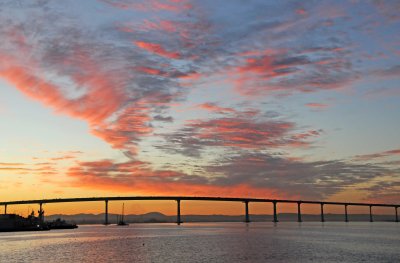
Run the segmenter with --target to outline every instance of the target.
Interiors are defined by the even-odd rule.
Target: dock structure
[[[177,201],[177,226],[184,222],[181,220],[181,201],[203,201],[226,202],[241,202],[245,204],[245,217],[244,222],[249,223],[251,222],[250,218],[249,207],[250,203],[273,203],[273,222],[278,223],[277,203],[290,203],[297,204],[297,221],[302,223],[301,204],[311,204],[320,205],[321,213],[321,222],[325,222],[324,211],[324,205],[336,205],[344,207],[344,221],[349,222],[347,206],[362,206],[369,207],[369,221],[373,223],[373,207],[390,207],[394,208],[395,212],[394,222],[398,222],[398,208],[400,204],[367,203],[336,202],[320,201],[287,200],[283,199],[244,198],[224,197],[205,197],[183,196],[136,196],[114,197],[96,197],[74,198],[65,198],[28,200],[12,201],[0,202],[0,206],[4,206],[4,214],[7,214],[7,210],[8,206],[12,205],[35,204],[39,205],[39,210],[43,217],[44,212],[42,208],[43,204],[60,203],[83,202],[105,202],[105,215],[104,224],[109,225],[108,214],[108,203],[111,201],[139,201],[137,200],[146,201]]]

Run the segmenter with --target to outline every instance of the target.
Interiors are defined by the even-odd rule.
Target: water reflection
[[[185,262],[291,262],[308,261],[325,262],[329,261],[360,262],[364,261],[373,262],[395,262],[400,256],[398,249],[400,242],[400,229],[398,224],[390,223],[347,223],[335,222],[329,223],[309,222],[300,224],[296,222],[290,223],[283,222],[276,224],[272,223],[192,223],[179,226],[172,224],[133,224],[126,227],[92,225],[82,226],[74,230],[64,230],[45,232],[32,232],[0,233],[0,262]]]

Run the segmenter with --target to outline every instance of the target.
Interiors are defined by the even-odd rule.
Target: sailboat
[[[120,226],[125,226],[130,225],[124,221],[124,204],[123,202],[122,210],[122,214],[119,218],[117,225]]]

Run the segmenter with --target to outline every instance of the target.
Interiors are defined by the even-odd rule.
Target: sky
[[[30,1],[0,0],[0,201],[71,197],[156,195],[248,197],[361,202],[400,203],[400,15],[400,1],[225,1],[157,0],[141,1],[119,0],[56,1],[40,0]],[[148,205],[132,205],[134,211],[174,210],[176,206],[155,202]],[[103,204],[81,204],[77,207],[52,208],[54,212],[99,209]],[[210,211],[208,204],[192,205],[198,213]]]

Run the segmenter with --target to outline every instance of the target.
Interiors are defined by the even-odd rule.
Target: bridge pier
[[[7,214],[7,204],[5,204],[4,207],[4,214]],[[396,210],[396,215],[397,213],[397,208]]]
[[[395,207],[395,222],[399,222],[398,217],[398,210],[397,212],[398,207]]]
[[[324,204],[323,203],[319,204],[321,205],[321,222],[325,222],[324,213],[324,209],[323,208]]]
[[[372,205],[369,206],[370,221],[371,222],[373,222],[372,208]]]
[[[349,222],[348,217],[347,208],[347,204],[343,207],[345,207],[345,222]]]
[[[249,201],[245,200],[247,201],[244,201],[245,205],[245,223],[249,223],[250,222],[249,211]]]
[[[373,222],[372,206],[371,204],[369,207],[370,223],[371,222]]]
[[[108,225],[109,225],[108,216],[108,200],[105,200],[105,223],[103,224]]]
[[[44,221],[44,212],[42,207],[43,203],[39,203],[39,221],[41,225]]]
[[[297,203],[298,209],[298,220],[296,221],[301,222],[302,222],[301,213],[301,202],[299,202]]]
[[[180,225],[182,223],[181,218],[181,208],[180,204],[181,200],[179,199],[175,200],[177,201],[177,225]]]
[[[277,213],[277,202],[275,201],[273,201],[273,210],[274,214],[273,218],[273,222],[276,223],[278,222]]]

